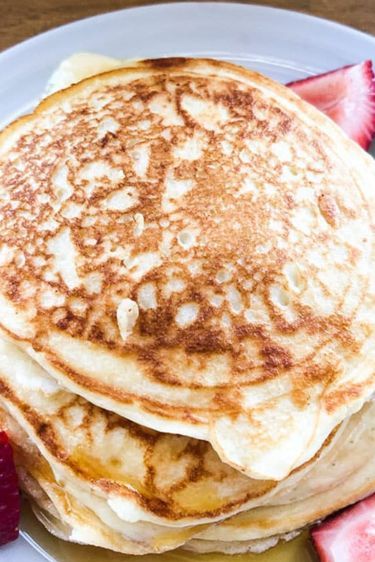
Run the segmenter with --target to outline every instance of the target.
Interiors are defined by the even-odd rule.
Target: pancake
[[[147,533],[142,525],[138,523],[133,532],[133,536],[129,536],[129,527],[124,523],[115,525],[113,517],[105,517],[105,506],[103,500],[90,498],[89,502],[83,502],[59,483],[45,460],[17,423],[10,417],[8,413],[0,408],[0,422],[2,427],[6,428],[12,439],[20,485],[22,489],[32,503],[32,508],[36,516],[49,532],[61,539],[71,542],[102,547],[128,554],[140,554],[165,552],[185,543],[191,535],[196,534],[199,530],[188,529],[176,530],[159,528],[158,532]],[[281,537],[274,537],[265,539],[250,541],[252,550],[260,552],[275,545]],[[210,545],[211,541],[200,541],[200,544]],[[188,548],[196,548],[193,542]]]
[[[178,527],[189,526],[219,520],[259,503],[264,496],[275,488],[276,482],[252,480],[222,463],[208,443],[180,436],[156,433],[91,404],[61,387],[34,361],[14,345],[0,339],[0,403],[28,436],[47,461],[58,481],[81,498],[91,494],[87,501],[90,506],[94,500],[94,495],[107,498],[110,515],[130,524],[129,532],[141,533],[142,521]],[[22,439],[8,422],[10,434],[23,449]]]
[[[254,479],[280,480],[314,456],[335,426],[362,406],[374,390],[374,262],[373,239],[375,166],[370,157],[348,139],[333,123],[282,86],[255,73],[223,62],[187,59],[165,59],[145,62],[88,79],[43,101],[33,114],[10,125],[0,137],[0,217],[0,295],[2,332],[30,354],[63,385],[97,405],[159,431],[176,433],[210,441],[222,460]]]
[[[375,488],[375,463],[372,457],[357,471],[352,473],[348,478],[338,486],[334,485],[331,489],[299,501],[283,505],[262,507],[247,511],[242,522],[238,520],[228,527],[225,540],[193,538],[183,548],[197,552],[221,552],[231,554],[236,554],[248,552],[254,552],[254,543],[258,545],[265,550],[275,545],[282,538],[295,536],[294,531],[287,531],[294,529],[300,530],[365,497],[373,492]],[[250,538],[242,540],[237,540],[229,533],[234,530],[238,534]],[[254,535],[259,538],[253,539],[249,537]],[[274,544],[267,543],[270,539]]]
[[[14,421],[9,418],[6,413],[0,411],[0,418],[7,428],[12,437],[20,485],[33,502],[35,512],[37,516],[48,530],[60,538],[72,542],[97,546],[128,554],[138,554],[156,553],[175,548],[187,540],[193,533],[187,529],[170,531],[166,527],[152,530],[141,524],[137,524],[135,537],[124,522],[116,522],[114,517],[106,517],[106,503],[103,499],[91,497],[91,507],[83,501],[79,500],[64,487],[60,485],[46,462],[32,443],[27,443],[27,438]]]
[[[76,525],[78,530],[73,526],[62,521],[57,512],[55,507],[47,496],[34,480],[32,488],[32,493],[29,493],[29,499],[36,498],[31,504],[33,512],[37,518],[51,534],[63,540],[71,542],[79,542],[76,537],[81,535],[80,525]],[[280,541],[287,541],[292,539],[300,533],[296,532],[268,538],[250,541],[246,542],[246,552],[261,553],[276,545]],[[218,549],[208,541],[193,540],[182,548],[188,550],[195,552],[213,552]],[[233,554],[243,551],[244,545],[234,542]],[[230,553],[229,545],[221,545],[219,551]],[[108,539],[104,543],[99,538],[100,544],[96,546],[103,546],[108,543]],[[182,549],[179,553],[182,558],[187,559],[183,556]],[[173,551],[172,555],[177,555],[177,551]],[[72,515],[68,518],[72,521]],[[30,477],[26,478],[30,481]]]
[[[375,488],[375,461],[373,453],[375,442],[375,405],[372,401],[351,418],[334,444],[318,462],[307,467],[303,477],[296,482],[290,477],[283,488],[271,497],[265,499],[263,505],[230,518],[203,531],[199,537],[203,544],[192,543],[191,547],[227,552],[237,544],[239,552],[246,552],[248,541],[263,539],[303,528],[349,505],[374,492]]]
[[[235,543],[232,551],[228,544],[218,549],[207,541],[203,541],[195,540],[183,547],[178,551],[173,551],[171,554],[186,561],[188,555],[182,551],[186,550],[201,553],[224,552],[228,554],[238,554],[242,552],[262,553],[277,545],[281,541],[289,541],[300,534],[296,532],[278,536],[271,537],[267,539],[261,539],[247,542],[245,551],[243,544]],[[68,541],[72,533],[72,528],[67,525],[63,525],[60,520],[53,515],[47,510],[42,509],[35,501],[32,505],[32,510],[37,518],[51,534],[63,540]]]
[[[162,552],[180,545],[184,548],[198,552],[223,552],[227,553],[260,552],[272,547],[280,540],[288,540],[304,527],[372,492],[375,487],[375,463],[373,457],[375,418],[375,403],[369,403],[339,430],[316,462],[307,466],[299,478],[293,475],[280,485],[276,493],[263,498],[260,506],[215,525],[190,528],[170,528],[139,522],[132,525],[110,513],[110,503],[104,494],[98,495],[93,482],[90,495],[60,476],[62,471],[53,470],[40,453],[33,442],[24,432],[18,422],[5,411],[0,411],[0,425],[8,431],[15,449],[18,472],[22,487],[36,505],[36,513],[46,527],[59,537],[70,541],[96,545],[128,553]],[[64,528],[64,535],[57,532]]]
[[[286,533],[282,535],[276,535],[266,538],[240,542],[236,541],[225,543],[210,541],[206,541],[197,539],[193,539],[184,546],[183,549],[189,551],[199,554],[219,553],[231,555],[251,553],[254,554],[261,554],[276,546],[281,542],[287,542],[300,535],[301,531],[295,531],[297,532]]]

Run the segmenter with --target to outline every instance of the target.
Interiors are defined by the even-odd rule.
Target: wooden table
[[[56,26],[78,19],[104,12],[132,6],[157,3],[155,0],[59,0],[0,0],[1,13],[0,22],[0,51],[24,39]],[[301,11],[341,22],[352,26],[375,35],[375,0],[260,0],[256,3]]]

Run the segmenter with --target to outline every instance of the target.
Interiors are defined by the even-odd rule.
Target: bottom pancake
[[[375,488],[375,462],[373,455],[375,432],[375,403],[369,403],[359,413],[352,417],[339,433],[339,437],[317,463],[303,475],[295,489],[292,479],[284,483],[284,490],[272,498],[273,505],[264,505],[228,519],[217,525],[178,529],[165,527],[163,533],[144,534],[144,527],[138,524],[139,540],[126,536],[127,524],[123,521],[123,533],[120,526],[111,526],[112,520],[105,520],[104,511],[97,507],[105,504],[104,498],[95,498],[93,493],[90,499],[95,508],[91,508],[75,495],[76,489],[69,490],[57,480],[52,470],[35,445],[18,424],[5,410],[0,410],[0,424],[10,435],[15,452],[16,463],[22,488],[31,499],[37,516],[47,529],[60,538],[74,542],[102,547],[124,553],[139,554],[163,552],[181,546],[185,549],[199,553],[220,552],[231,554],[250,552],[261,552],[272,547],[280,541],[292,539],[301,529],[372,492]]]

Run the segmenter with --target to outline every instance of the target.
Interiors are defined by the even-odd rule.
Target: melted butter
[[[216,493],[214,489],[209,487],[205,481],[194,487],[190,486],[175,493],[176,500],[183,505],[186,510],[193,511],[197,510],[202,511],[210,511],[219,508],[224,504],[227,504],[226,498],[221,497]]]
[[[175,499],[187,510],[193,511],[197,510],[201,511],[211,511],[227,505],[228,501],[227,497],[224,496],[217,493],[218,487],[213,483],[203,480],[203,481],[192,484],[174,494]],[[272,488],[274,485],[271,481],[267,483],[261,482],[258,486],[254,482],[254,496],[257,494],[262,495]]]
[[[156,540],[152,541],[155,547],[164,547],[170,544],[176,544],[176,536],[186,541],[191,538],[193,538],[193,536],[196,531],[192,529],[181,528],[180,532],[177,534],[175,529],[173,535],[167,532],[158,536]],[[207,525],[202,525],[202,531],[209,527]],[[142,559],[144,558],[142,555]]]
[[[72,84],[84,79],[92,75],[112,70],[121,66],[125,66],[127,61],[123,61],[101,55],[89,53],[77,53],[63,60],[53,73],[50,78],[47,85],[45,94],[47,95],[67,87]]]
[[[99,458],[92,456],[85,452],[82,447],[77,447],[70,457],[68,462],[74,464],[78,471],[88,480],[96,480],[105,479],[131,487],[145,497],[151,497],[149,490],[141,484],[139,480],[133,476],[124,472],[123,468],[119,468],[119,462],[115,459],[110,459],[103,464]]]

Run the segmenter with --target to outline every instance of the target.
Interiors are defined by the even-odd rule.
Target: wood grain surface
[[[158,3],[154,0],[15,0],[0,0],[1,13],[0,18],[0,51],[27,38],[52,28],[71,21],[109,11],[133,6]],[[375,0],[260,0],[256,3],[300,11],[338,21],[375,35]]]

